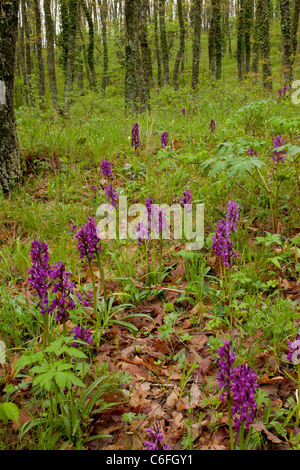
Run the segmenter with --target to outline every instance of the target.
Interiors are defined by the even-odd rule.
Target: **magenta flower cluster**
[[[86,258],[89,260],[93,260],[102,249],[100,239],[97,233],[96,222],[92,217],[89,217],[88,222],[82,228],[77,231],[76,235],[77,243],[78,241],[77,247],[79,254],[80,258]]]
[[[279,101],[278,99],[277,104],[280,103],[282,97],[283,98],[286,94],[287,90],[288,90],[286,86],[283,86],[285,87],[279,89],[278,91],[278,95]]]
[[[29,270],[29,276],[28,280],[29,284],[33,289],[35,293],[39,298],[40,309],[42,314],[48,313],[48,290],[50,285],[49,276],[49,256],[47,243],[41,242],[39,237],[38,239],[33,241],[31,245],[31,250],[30,254],[32,262],[32,266]]]
[[[90,345],[93,345],[93,342],[92,337],[88,328],[84,328],[83,325],[79,325],[74,327],[72,332],[74,335],[74,339],[76,340],[78,339]],[[72,346],[77,348],[79,345],[79,343],[75,341],[75,342],[72,343]]]
[[[163,132],[161,138],[161,148],[165,148],[168,144],[169,143],[169,139],[168,132]]]
[[[106,193],[108,203],[112,205],[113,207],[117,208],[118,206],[119,196],[118,194],[113,187],[112,184],[108,184],[105,189],[105,195]]]
[[[108,181],[113,179],[113,175],[112,171],[111,162],[105,159],[102,159],[101,164],[101,172],[104,178],[108,180]]]
[[[218,349],[219,357],[220,374],[217,375],[219,385],[221,392],[220,399],[224,402],[225,398],[232,401],[231,412],[234,418],[234,430],[238,432],[242,424],[244,424],[245,429],[249,429],[249,425],[253,422],[257,406],[255,398],[256,394],[256,389],[258,388],[257,375],[246,363],[233,368],[236,356],[232,349],[231,341],[224,341],[224,344]]]
[[[275,150],[274,152],[273,161],[276,162],[280,161],[283,162],[285,161],[285,158],[282,150],[280,151]],[[274,140],[273,143],[273,149],[280,147],[284,145],[284,140],[282,136],[278,135],[277,135]]]
[[[183,194],[183,195],[180,199],[180,201],[183,206],[187,204],[191,204],[192,199],[192,195],[190,190],[186,189]]]
[[[209,131],[210,129],[212,133],[214,133],[216,125],[215,120],[213,119],[211,119],[209,127]]]
[[[138,123],[134,123],[132,128],[131,135],[132,136],[131,143],[131,147],[134,147],[136,150],[139,146],[140,147],[139,127]]]
[[[154,429],[148,428],[144,430],[149,434],[150,440],[144,442],[144,447],[145,445],[146,450],[171,450],[171,446],[169,445],[164,445],[163,442],[163,434],[159,427],[160,426],[154,426]]]
[[[232,200],[228,202],[226,217],[218,221],[217,231],[213,238],[212,248],[216,256],[220,257],[222,262],[223,266],[227,267],[232,266],[234,258],[237,256],[233,249],[233,243],[231,237],[232,232],[237,232],[237,224],[239,220],[240,216],[240,207]]]
[[[249,147],[247,151],[247,152],[251,157],[253,156],[257,157],[258,155],[258,153],[251,147]]]
[[[90,305],[89,297],[75,292],[75,285],[70,281],[71,273],[67,271],[65,266],[61,261],[49,266],[49,258],[48,245],[39,239],[32,241],[30,254],[32,262],[32,266],[29,270],[29,276],[28,281],[34,293],[39,299],[39,307],[42,315],[46,314],[55,315],[55,320],[59,322],[68,320],[70,311],[75,309],[76,305],[74,299],[75,295],[81,305],[86,306]]]
[[[289,352],[288,350],[287,359],[290,363],[296,364],[300,364],[300,334],[298,334],[295,340],[289,341],[288,346]]]

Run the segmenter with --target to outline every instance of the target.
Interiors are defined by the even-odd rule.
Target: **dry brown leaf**
[[[189,410],[187,409],[192,409],[201,405],[202,397],[202,392],[198,386],[194,383],[191,388],[190,391],[187,396],[183,397],[182,401],[181,399],[181,404],[179,405],[178,410],[182,409]]]
[[[150,384],[146,382],[143,383],[136,386],[131,394],[130,398],[129,403],[130,406],[135,407],[139,405],[142,407],[147,407],[150,405],[151,401],[146,399],[150,389]]]
[[[269,432],[265,426],[262,422],[258,422],[260,423],[255,423],[251,425],[257,432],[263,432],[269,440],[275,444],[281,444],[284,442],[281,440],[276,436],[273,433]]]

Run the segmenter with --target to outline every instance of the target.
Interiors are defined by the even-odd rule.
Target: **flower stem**
[[[94,301],[94,309],[95,317],[97,320],[97,293],[96,289],[95,282],[94,274],[92,270],[91,262],[88,258],[88,262],[91,275],[92,283],[93,287]]]

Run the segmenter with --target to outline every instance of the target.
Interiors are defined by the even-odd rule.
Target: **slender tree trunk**
[[[108,72],[108,63],[109,65],[108,56],[107,31],[107,23],[108,7],[107,0],[102,0],[102,5],[100,7],[100,14],[102,27],[103,49],[103,72],[101,90],[102,88],[102,95],[105,96],[105,92],[106,86],[107,86],[109,81]],[[101,0],[98,0],[100,6]]]
[[[253,15],[253,0],[245,0],[244,21],[244,29],[245,51],[245,72],[246,76],[250,71],[251,51],[251,34]]]
[[[27,6],[26,0],[21,0],[21,4],[22,20],[24,29],[25,37],[25,57],[26,71],[28,91],[29,98],[31,103],[33,102],[32,83],[32,68],[33,70],[31,55],[30,33],[29,22],[28,24],[27,13]]]
[[[20,30],[19,38],[20,48],[20,61],[22,73],[24,89],[24,94],[25,102],[26,106],[29,106],[28,88],[27,79],[26,69],[25,60],[25,45],[24,32],[24,28],[23,26],[19,28]]]
[[[61,28],[60,39],[60,43],[62,50],[62,64],[64,72],[66,71],[67,57],[68,53],[69,33],[69,0],[59,0],[60,12],[60,22]]]
[[[291,30],[291,23],[290,4],[290,0],[280,0],[280,12],[282,40],[282,65],[284,77],[284,81],[287,86],[289,86],[292,80],[292,53]]]
[[[157,67],[157,81],[159,89],[162,85],[162,74],[161,61],[159,44],[158,25],[158,17],[157,13],[158,9],[157,1],[159,0],[154,0],[154,30],[155,44],[155,48]]]
[[[64,95],[64,112],[68,114],[71,101],[71,96],[73,88],[74,69],[74,65],[76,46],[76,36],[78,21],[78,0],[69,0],[69,22],[68,45],[68,50],[66,68],[65,82]]]
[[[141,49],[141,70],[142,74],[141,91],[141,101],[142,105],[148,107],[149,103],[150,95],[151,66],[149,59],[149,48],[147,34],[147,16],[148,4],[147,0],[142,0],[141,9],[141,16],[139,32],[139,37]]]
[[[54,44],[54,29],[52,17],[51,12],[51,0],[44,0],[45,27],[46,33],[47,58],[47,65],[49,81],[49,86],[52,102],[53,109],[57,111],[58,109],[58,95],[56,77],[55,63]]]
[[[17,140],[14,111],[14,81],[16,46],[18,31],[18,18],[19,0],[2,0],[0,4],[0,107],[0,186],[5,194],[8,194],[20,181],[23,174],[23,168],[22,159]]]
[[[125,57],[125,102],[126,112],[140,113],[140,104],[139,100],[140,96],[140,87],[141,63],[140,58],[138,28],[140,12],[140,0],[125,0],[125,14],[126,34]]]
[[[94,62],[94,26],[92,18],[89,10],[86,4],[85,0],[81,0],[81,3],[87,20],[89,32],[88,58],[87,56],[87,58],[90,71],[91,74],[92,88],[95,91],[97,91],[97,81]]]
[[[159,12],[160,34],[160,40],[162,53],[163,73],[163,78],[164,86],[168,86],[169,84],[169,51],[166,31],[165,20],[165,0],[159,0]]]
[[[176,58],[174,67],[173,78],[173,82],[174,90],[177,91],[179,90],[178,78],[179,72],[180,62],[184,55],[185,45],[185,32],[184,19],[182,5],[182,0],[177,0],[177,5],[178,17],[180,29],[180,40],[179,47]]]
[[[214,21],[215,25],[215,50],[216,72],[216,78],[217,80],[221,79],[222,65],[222,44],[223,40],[222,35],[222,17],[221,2],[220,0],[216,0],[215,9],[215,13],[214,11],[215,17]]]
[[[216,0],[211,0],[210,22],[209,26],[208,41],[208,46],[209,66],[209,70],[212,76],[215,76],[215,66],[216,68],[215,59],[215,31],[216,27],[215,22],[215,16]]]
[[[291,34],[291,44],[292,52],[293,56],[292,61],[293,63],[297,52],[297,35],[299,23],[300,9],[300,0],[295,0],[294,6],[294,10],[292,19]]]
[[[225,18],[225,26],[228,42],[228,52],[231,59],[232,56],[232,48],[231,41],[230,26],[229,22],[230,6],[229,1],[227,0],[225,3],[225,10],[224,14]]]
[[[37,51],[37,55],[39,75],[39,80],[38,84],[39,94],[40,100],[43,101],[45,94],[45,85],[44,64],[43,60],[42,41],[42,33],[41,20],[40,7],[39,0],[34,0],[35,24],[36,22],[36,32],[37,40],[36,38]]]
[[[269,21],[270,11],[269,0],[261,0],[262,6],[261,31],[261,46],[263,62],[262,68],[263,70],[263,81],[264,88],[267,92],[272,89],[272,77],[270,55],[270,48],[269,25]]]
[[[238,21],[237,26],[237,55],[238,77],[241,82],[243,79],[244,67],[244,39],[245,41],[244,34],[244,14],[245,0],[239,0],[238,18],[237,21]]]
[[[199,81],[199,68],[200,58],[201,26],[201,20],[202,0],[194,0],[193,19],[194,36],[193,41],[193,54],[192,71],[191,88],[195,91],[197,88]]]
[[[262,4],[261,0],[257,0],[256,3],[255,19],[254,36],[253,40],[252,57],[252,73],[257,74],[258,74],[259,56],[261,45],[261,31],[262,9]]]

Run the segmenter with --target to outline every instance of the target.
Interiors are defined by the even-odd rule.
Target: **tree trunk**
[[[68,114],[71,101],[71,96],[73,89],[74,67],[75,54],[76,46],[76,36],[78,21],[78,0],[69,0],[69,19],[68,42],[68,48],[66,68],[65,82],[64,95],[64,112]]]
[[[253,15],[253,0],[245,0],[244,19],[244,35],[245,45],[245,74],[247,75],[250,71],[251,49],[251,34]]]
[[[169,84],[169,51],[166,31],[165,20],[165,0],[159,0],[159,12],[160,34],[160,39],[162,52],[163,74],[163,78],[164,86],[168,86]]]
[[[58,95],[56,77],[55,65],[54,42],[54,30],[53,23],[50,5],[52,0],[44,0],[45,27],[46,33],[47,57],[47,65],[49,81],[49,87],[52,101],[52,105],[54,110],[58,110]]]
[[[174,90],[177,91],[179,90],[178,77],[179,73],[179,69],[181,60],[184,56],[185,42],[185,32],[184,19],[182,5],[182,0],[177,0],[177,5],[178,17],[180,29],[180,43],[175,62],[173,76],[173,82]]]
[[[238,78],[241,82],[243,80],[244,66],[244,14],[245,0],[239,0],[238,18],[237,21],[238,21],[237,26],[237,60],[238,74]]]
[[[23,172],[22,158],[19,149],[16,132],[14,110],[14,73],[17,35],[19,0],[2,0],[0,4],[0,107],[0,186],[6,195],[20,182]]]
[[[280,0],[280,11],[281,15],[280,16],[282,39],[282,65],[284,77],[284,81],[287,86],[289,86],[292,80],[292,63],[291,58],[292,54],[291,31],[291,23],[290,4],[289,0]]]
[[[39,78],[38,87],[40,100],[43,101],[45,94],[45,83],[44,68],[42,48],[42,35],[41,18],[39,0],[34,0],[35,24],[36,22],[36,32],[37,58],[38,62]]]
[[[162,76],[161,61],[159,44],[158,25],[158,21],[157,14],[158,8],[157,1],[159,0],[154,0],[154,29],[155,45],[155,49],[157,65],[157,77],[158,87],[160,88],[162,85]]]
[[[209,26],[208,41],[208,45],[209,65],[209,69],[212,76],[215,76],[215,65],[216,67],[215,60],[215,29],[216,25],[215,24],[215,12],[216,0],[211,0],[210,22]]]
[[[141,91],[141,103],[147,107],[149,103],[150,95],[151,65],[149,61],[149,48],[147,34],[147,16],[148,4],[147,0],[142,0],[141,9],[141,17],[139,31],[139,37],[141,49],[141,70],[142,74]]]
[[[27,82],[29,99],[32,103],[33,101],[32,86],[32,68],[33,70],[31,55],[30,33],[29,22],[28,24],[27,13],[27,5],[26,0],[21,0],[22,23],[23,25],[25,36],[25,58],[26,70]]]
[[[272,88],[272,77],[270,57],[270,48],[269,25],[269,19],[270,13],[269,0],[261,0],[262,6],[261,31],[261,46],[263,62],[262,68],[263,70],[263,83],[265,91],[270,91]]]
[[[221,79],[222,63],[222,44],[223,40],[222,35],[222,15],[221,4],[220,0],[216,0],[214,15],[215,13],[214,25],[215,23],[215,50],[216,72],[216,78],[217,80]]]
[[[202,0],[194,0],[193,17],[194,38],[193,39],[193,54],[192,71],[191,88],[195,91],[197,88],[199,80],[199,67],[200,57],[201,25]]]
[[[261,47],[261,30],[262,8],[262,4],[261,0],[257,0],[256,4],[255,19],[254,36],[253,40],[252,57],[252,73],[257,74],[258,74],[259,56],[260,51]]]
[[[292,19],[291,34],[291,44],[292,52],[293,56],[292,61],[293,63],[297,52],[297,33],[299,24],[300,8],[300,0],[295,0],[294,6],[294,10]]]
[[[81,3],[87,20],[89,32],[89,37],[88,54],[87,58],[89,67],[91,74],[91,79],[92,89],[97,92],[97,81],[94,62],[94,26],[92,18],[89,10],[86,4],[85,0],[81,0]]]
[[[107,23],[108,7],[107,0],[102,0],[102,5],[100,7],[100,14],[102,27],[103,49],[103,72],[101,88],[103,97],[105,96],[105,92],[106,86],[107,86],[109,81],[108,72],[108,56],[107,33]],[[101,0],[98,0],[100,6]]]
[[[126,34],[125,57],[125,102],[126,112],[140,113],[140,102],[141,68],[140,49],[138,31],[140,11],[140,0],[125,0],[125,14]]]

